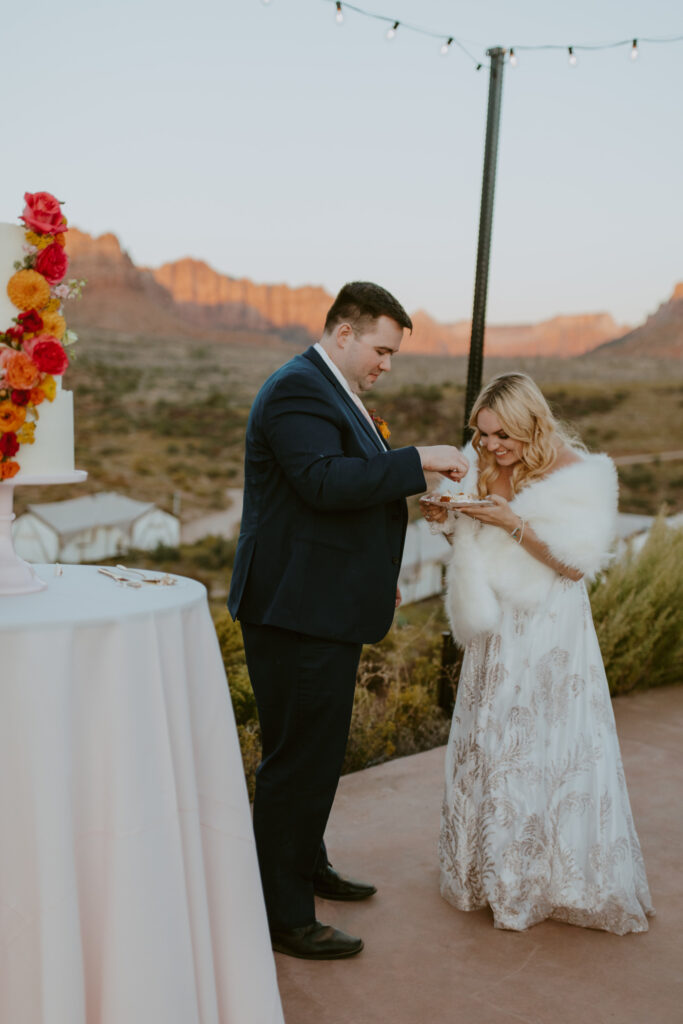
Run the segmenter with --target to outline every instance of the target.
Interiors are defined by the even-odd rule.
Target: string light
[[[518,62],[518,52],[523,51],[558,50],[568,52],[569,62],[573,68],[578,62],[576,51],[581,50],[587,51],[604,50],[623,47],[630,47],[630,57],[634,62],[639,56],[638,43],[669,44],[683,42],[683,35],[676,36],[645,38],[647,37],[624,39],[608,43],[569,45],[556,43],[525,45],[518,45],[509,51],[509,60],[511,67],[516,67]],[[434,31],[427,28],[397,20],[393,17],[369,11],[352,3],[344,2],[343,7],[366,17],[381,21],[387,24],[386,39],[394,39],[399,23],[404,30],[431,37],[442,41],[439,52],[443,56],[447,55],[454,46],[467,56],[475,69],[479,70],[486,65],[473,55],[457,37],[449,36],[445,42],[443,33]],[[341,24],[344,18],[341,0],[326,0],[335,3],[337,23]],[[261,0],[265,4],[269,4],[272,0]]]

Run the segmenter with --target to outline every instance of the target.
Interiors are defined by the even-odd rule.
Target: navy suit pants
[[[313,873],[326,859],[323,836],[340,776],[349,732],[357,671],[362,645],[336,642],[276,627],[241,622],[247,665],[258,708],[262,738],[262,760],[257,770],[254,806],[254,829],[266,905],[271,930],[296,928],[315,921]]]

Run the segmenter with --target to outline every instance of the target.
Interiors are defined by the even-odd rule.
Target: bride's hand
[[[442,523],[446,521],[448,515],[448,511],[445,507],[441,508],[435,505],[429,505],[426,503],[420,502],[420,508],[423,516],[427,522],[433,522]]]
[[[520,520],[510,507],[506,499],[501,496],[493,494],[487,497],[493,504],[478,506],[459,506],[458,511],[485,524],[497,526],[510,533],[520,524]]]

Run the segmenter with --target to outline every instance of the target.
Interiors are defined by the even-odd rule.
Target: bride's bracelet
[[[520,525],[515,528],[510,534],[511,538],[516,539],[517,543],[521,545],[524,533],[525,525],[525,521],[521,516],[518,517],[520,521]]]

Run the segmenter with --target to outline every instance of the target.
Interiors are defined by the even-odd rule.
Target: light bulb
[[[399,22],[397,20],[393,25],[393,26],[389,28],[386,34],[386,40],[392,40],[395,36],[397,30],[399,26]]]
[[[449,53],[450,47],[453,41],[451,36],[445,43],[443,43],[440,49],[440,53],[443,57]]]
[[[638,58],[639,52],[637,43],[637,39],[634,39],[632,45],[630,53],[630,57],[633,62]]]
[[[513,48],[510,49],[509,62],[511,67],[516,67],[518,63],[518,59],[515,53]]]
[[[568,49],[568,56],[569,64],[573,67],[577,65],[577,56],[574,54],[573,47],[569,46]]]
[[[344,16],[342,10],[342,6],[340,0],[336,0],[336,10],[335,19],[338,24],[343,24]]]

